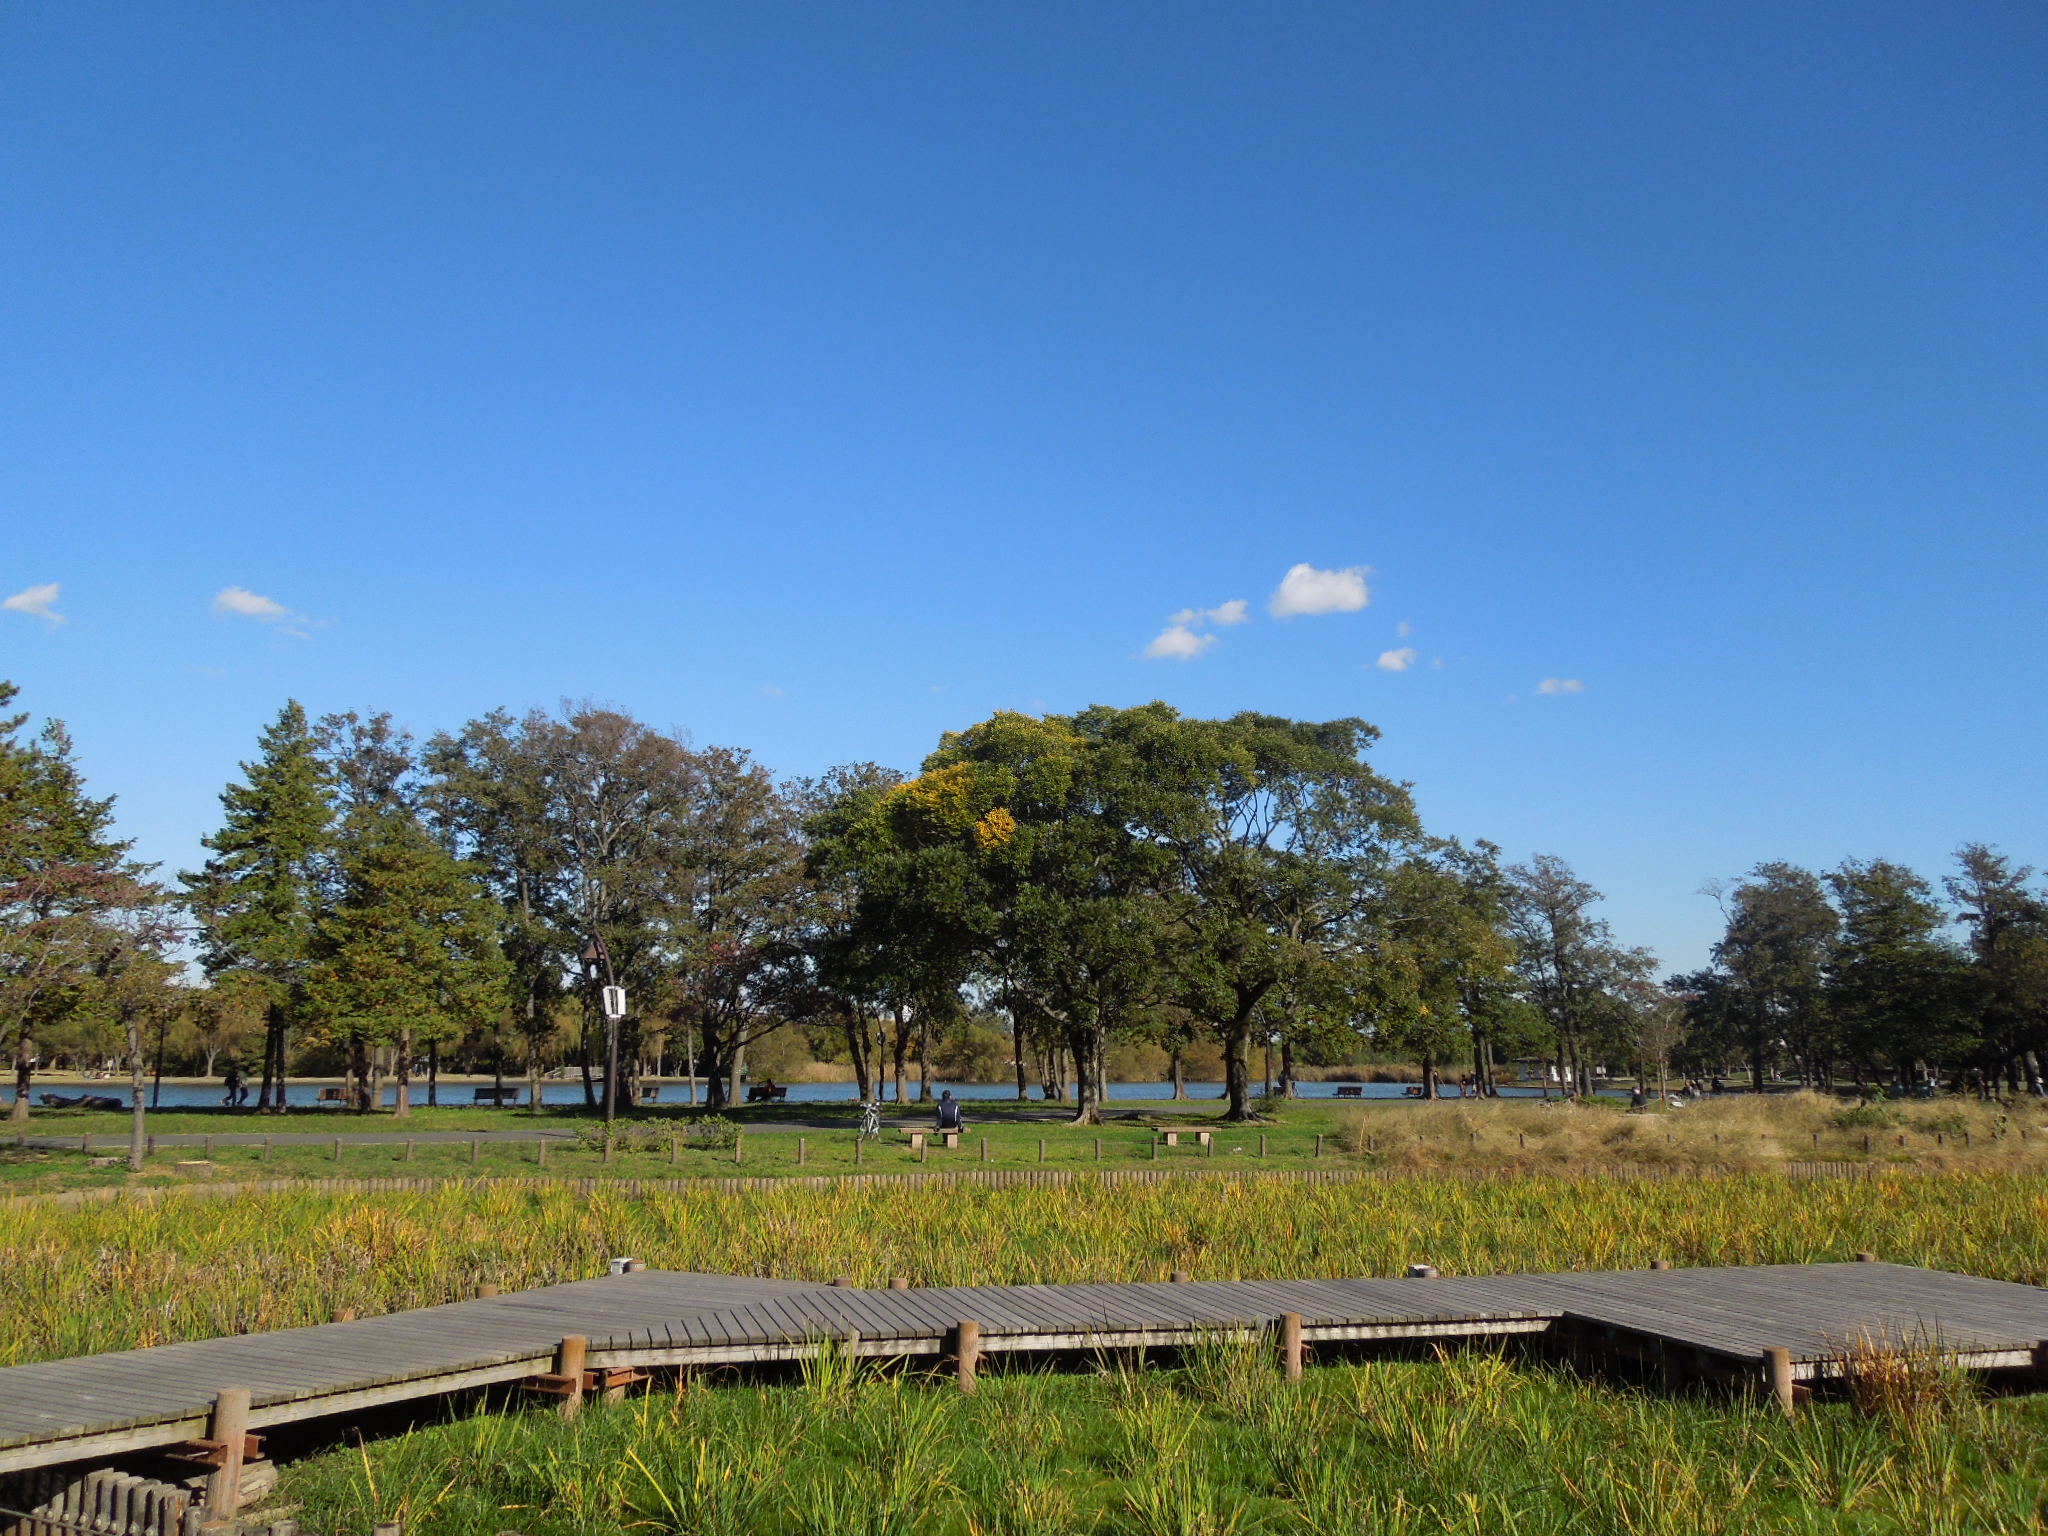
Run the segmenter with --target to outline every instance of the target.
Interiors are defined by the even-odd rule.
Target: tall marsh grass
[[[1175,1269],[1208,1278],[1395,1276],[1415,1261],[1455,1274],[1646,1266],[1657,1257],[1686,1265],[1840,1260],[1863,1248],[1889,1259],[2038,1284],[2048,1280],[2048,1173],[1965,1174],[1814,1181],[1761,1172],[1724,1178],[1639,1181],[1565,1177],[1431,1178],[1318,1186],[1253,1177],[1114,1187],[1085,1178],[1063,1186],[1000,1189],[851,1183],[727,1193],[687,1190],[641,1198],[540,1185],[460,1184],[386,1195],[294,1191],[192,1201],[114,1201],[61,1211],[31,1201],[0,1207],[0,1364],[329,1321],[344,1307],[365,1315],[462,1298],[487,1280],[510,1290],[593,1276],[611,1255],[635,1254],[654,1266],[823,1281],[844,1274],[871,1285],[899,1276],[929,1284],[1166,1280]]]
[[[1392,1536],[1728,1536],[1743,1532],[2035,1534],[2048,1466],[2048,1402],[1960,1398],[1924,1415],[1867,1417],[1845,1403],[1813,1408],[1791,1422],[1724,1400],[1680,1399],[1626,1392],[1478,1352],[1422,1362],[1327,1367],[1288,1387],[1265,1361],[1251,1405],[1215,1378],[1223,1356],[1162,1370],[1119,1366],[1078,1376],[995,1370],[973,1398],[913,1377],[868,1374],[826,1401],[802,1386],[665,1391],[563,1422],[547,1412],[469,1417],[360,1451],[339,1451],[286,1470],[285,1492],[321,1530],[361,1531],[374,1519],[402,1519],[408,1536],[611,1536],[628,1531],[884,1536],[1269,1536],[1367,1532]]]

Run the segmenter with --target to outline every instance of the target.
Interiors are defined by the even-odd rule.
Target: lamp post
[[[603,969],[600,1002],[606,1025],[606,1063],[603,1119],[608,1126],[615,1120],[618,1071],[619,1025],[626,1013],[624,990],[617,986],[610,956],[600,936],[594,933],[579,957],[584,967],[587,981],[595,989],[600,989],[600,965]]]

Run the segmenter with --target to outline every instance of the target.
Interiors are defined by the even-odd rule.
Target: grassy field
[[[826,1366],[800,1384],[722,1378],[715,1390],[659,1391],[566,1425],[544,1411],[478,1412],[288,1466],[283,1493],[313,1529],[344,1536],[401,1517],[409,1536],[622,1532],[953,1533],[1556,1532],[2039,1532],[2048,1425],[2042,1399],[1985,1400],[1953,1383],[1885,1412],[1826,1403],[1787,1426],[1745,1402],[1665,1396],[1486,1355],[1319,1366],[1298,1389],[1279,1384],[1266,1353],[1221,1342],[1183,1362],[1110,1360],[1064,1375],[993,1371],[972,1401],[940,1382]],[[304,1323],[455,1299],[488,1279],[509,1289],[589,1276],[627,1252],[658,1266],[876,1283],[901,1275],[921,1284],[1285,1276],[1390,1275],[1423,1260],[1447,1273],[1841,1259],[1856,1251],[2031,1283],[2048,1282],[2048,1171],[1885,1172],[1869,1179],[1798,1179],[1777,1171],[1651,1181],[1536,1173],[1305,1185],[1236,1166],[1246,1177],[1003,1188],[845,1181],[722,1193],[708,1185],[636,1199],[615,1188],[584,1196],[559,1183],[443,1183],[396,1194],[303,1190],[198,1200],[0,1204],[0,1364]]]
[[[919,1156],[909,1148],[904,1129],[932,1123],[928,1106],[887,1107],[884,1138],[856,1151],[850,1105],[763,1106],[737,1110],[719,1124],[741,1134],[702,1138],[708,1122],[686,1111],[642,1109],[622,1119],[607,1154],[599,1122],[584,1112],[556,1109],[542,1115],[477,1108],[421,1110],[406,1118],[315,1110],[268,1118],[206,1110],[165,1111],[150,1122],[161,1136],[274,1136],[273,1146],[160,1147],[137,1175],[124,1164],[126,1122],[118,1115],[68,1111],[36,1116],[36,1135],[98,1138],[93,1150],[0,1147],[0,1193],[283,1178],[404,1177],[646,1178],[803,1175],[969,1167],[1006,1169],[1162,1166],[1367,1167],[1398,1171],[1576,1172],[1610,1166],[1768,1170],[1796,1162],[1850,1162],[1949,1170],[2048,1171],[2048,1105],[2018,1108],[1956,1100],[1855,1106],[1814,1094],[1710,1100],[1679,1112],[1628,1114],[1616,1100],[1580,1105],[1530,1100],[1346,1103],[1323,1099],[1276,1104],[1257,1125],[1223,1126],[1213,1104],[1119,1102],[1103,1127],[1074,1129],[1044,1105],[974,1104],[964,1145]],[[1214,1128],[1213,1147],[1157,1148],[1155,1131],[1194,1125]],[[475,1136],[489,1131],[499,1139],[435,1143],[433,1135]],[[359,1134],[397,1139],[373,1146],[348,1142]]]
[[[640,1530],[706,1536],[932,1533],[936,1536],[1252,1536],[1256,1533],[1512,1536],[1649,1536],[1653,1533],[2037,1533],[2048,1467],[2048,1403],[1937,1392],[1910,1410],[1866,1414],[1845,1403],[1811,1409],[1791,1424],[1738,1401],[1665,1398],[1474,1352],[1429,1363],[1377,1362],[1312,1369],[1300,1385],[1281,1385],[1262,1353],[1222,1341],[1175,1363],[1106,1362],[1094,1372],[989,1374],[971,1399],[942,1383],[825,1365],[800,1385],[662,1391],[564,1423],[549,1412],[476,1414],[376,1445],[314,1457],[288,1470],[281,1493],[323,1532],[366,1532],[374,1519],[402,1519],[407,1536],[588,1536]]]

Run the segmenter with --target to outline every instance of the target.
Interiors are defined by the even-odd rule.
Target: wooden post
[[[669,1164],[673,1167],[679,1163],[680,1137],[672,1130],[669,1137]]]
[[[1663,1271],[1672,1269],[1671,1261],[1667,1259],[1656,1259],[1651,1262],[1650,1267],[1652,1271]]]
[[[1527,1144],[1525,1132],[1518,1132],[1518,1141],[1520,1148],[1526,1149]]]
[[[216,1146],[216,1137],[210,1134],[205,1137],[204,1150],[205,1157],[210,1160],[215,1156]]]
[[[980,1161],[984,1163],[989,1162],[989,1150],[986,1136],[979,1138],[979,1149]]]
[[[1280,1316],[1279,1327],[1282,1361],[1285,1379],[1289,1381],[1302,1380],[1305,1351],[1303,1337],[1303,1319],[1300,1313],[1290,1312]]]
[[[857,1133],[854,1149],[854,1165],[861,1166],[863,1159],[863,1144],[864,1138]]]
[[[1323,1151],[1324,1133],[1317,1133],[1315,1140],[1315,1157],[1320,1158],[1323,1156]]]
[[[1770,1347],[1762,1352],[1767,1384],[1777,1407],[1788,1417],[1794,1413],[1794,1383],[1789,1350],[1781,1347]]]
[[[546,1164],[547,1150],[547,1139],[544,1135],[536,1138],[537,1148],[536,1162],[538,1166],[544,1168]]]
[[[472,1137],[469,1142],[469,1161],[473,1166],[478,1160],[478,1153],[480,1138]]]
[[[402,1536],[402,1523],[396,1520],[376,1522],[372,1528],[372,1536]]]
[[[853,1288],[854,1282],[851,1276],[842,1275],[834,1278],[829,1283],[833,1288]]]
[[[1160,1154],[1160,1141],[1155,1131],[1151,1145],[1151,1160],[1157,1161]]]
[[[272,1137],[266,1136],[263,1141],[261,1151],[262,1160],[267,1162],[270,1158],[272,1149]]]
[[[800,1135],[797,1139],[797,1152],[796,1161],[798,1166],[804,1166],[807,1158],[807,1146],[806,1139]]]
[[[222,1389],[216,1396],[209,1419],[208,1438],[222,1446],[221,1462],[208,1478],[205,1505],[208,1514],[216,1518],[231,1518],[238,1512],[249,1416],[250,1394],[246,1388]]]
[[[414,1159],[414,1152],[415,1144],[413,1140],[409,1139],[404,1144],[404,1161],[411,1163]]]
[[[928,1153],[929,1137],[918,1139],[917,1150],[917,1160],[921,1165],[928,1160]]]
[[[957,1359],[956,1366],[958,1387],[963,1393],[975,1393],[980,1346],[980,1328],[977,1321],[963,1320],[956,1325]]]
[[[336,1137],[333,1141],[332,1157],[335,1162],[341,1161],[343,1144],[340,1137]]]
[[[910,1281],[904,1277],[893,1277],[890,1282],[890,1289],[896,1291],[906,1291],[911,1288]]]
[[[348,1323],[357,1320],[358,1314],[356,1309],[352,1307],[345,1307],[338,1310],[335,1315],[334,1321],[338,1323]]]
[[[744,1134],[736,1131],[734,1143],[734,1165],[742,1164],[743,1158]]]
[[[1102,1144],[1100,1136],[1094,1138],[1093,1144],[1094,1152],[1094,1161],[1099,1163],[1102,1159]]]
[[[500,1292],[500,1287],[496,1282],[485,1281],[478,1284],[476,1294],[479,1299],[487,1299],[498,1296]]]
[[[1190,1271],[1177,1269],[1171,1272],[1170,1279],[1172,1283],[1189,1283],[1191,1279]]]
[[[1865,1263],[1875,1262],[1876,1258],[1874,1252],[1866,1250],[1855,1251],[1854,1261]]]
[[[1267,1157],[1267,1137],[1265,1133],[1261,1133],[1258,1138],[1258,1150],[1257,1155],[1261,1160]]]
[[[586,1337],[572,1335],[564,1338],[558,1346],[555,1363],[557,1375],[566,1378],[566,1388],[559,1411],[564,1419],[574,1419],[580,1410],[584,1395],[584,1373],[588,1342]]]

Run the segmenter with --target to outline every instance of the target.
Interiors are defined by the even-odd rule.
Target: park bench
[[[337,1104],[346,1105],[354,1102],[355,1096],[350,1088],[339,1086],[320,1087],[317,1094],[316,1105]]]
[[[1334,1095],[1339,1098],[1363,1098],[1363,1085],[1353,1084],[1344,1084],[1337,1087]]]
[[[487,1104],[501,1107],[517,1104],[520,1090],[514,1086],[497,1087],[496,1086],[479,1087],[474,1090],[472,1102],[479,1105]]]
[[[923,1150],[928,1141],[939,1141],[948,1149],[958,1149],[962,1135],[961,1131],[919,1130],[914,1129],[907,1132],[911,1149],[915,1151]]]
[[[1177,1147],[1182,1137],[1191,1137],[1196,1144],[1206,1148],[1211,1144],[1213,1133],[1205,1128],[1196,1130],[1167,1130],[1163,1132],[1164,1143],[1170,1147]]]
[[[787,1085],[759,1085],[749,1084],[746,1093],[746,1103],[765,1102],[783,1102],[786,1098],[788,1090]]]

